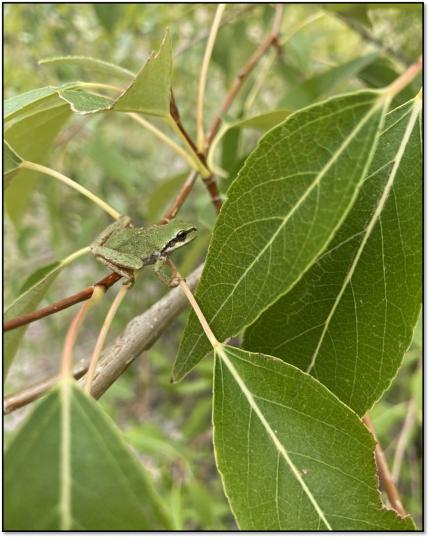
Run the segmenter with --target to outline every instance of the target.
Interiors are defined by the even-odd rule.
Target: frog
[[[135,272],[148,265],[154,265],[154,270],[159,279],[170,287],[174,287],[179,283],[173,278],[168,281],[162,271],[164,265],[169,254],[192,241],[197,236],[197,228],[193,225],[177,219],[172,220],[165,224],[157,224],[145,227],[133,227],[130,217],[123,215],[101,232],[90,247],[91,251],[98,260],[116,273],[125,278],[124,284],[133,286],[135,279]]]

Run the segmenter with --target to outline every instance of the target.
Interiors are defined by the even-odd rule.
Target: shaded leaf
[[[3,116],[5,120],[10,120],[17,115],[29,111],[42,103],[46,103],[50,97],[56,98],[56,88],[49,86],[32,90],[28,92],[9,98],[4,101]]]
[[[170,115],[170,97],[172,73],[172,48],[170,35],[167,31],[161,44],[158,53],[152,53],[151,55],[129,86],[115,101],[111,108],[116,111],[131,111],[166,117]]]
[[[170,527],[170,523],[144,469],[125,444],[122,434],[94,400],[86,395],[74,381],[61,381],[37,406],[10,444],[6,452],[4,486],[8,493],[5,505],[5,528],[10,531],[29,530],[134,530],[165,529]]]
[[[215,455],[226,493],[239,526],[243,530],[397,530],[414,530],[414,524],[410,517],[402,519],[393,511],[384,509],[378,494],[373,450],[375,445],[373,437],[355,414],[316,380],[294,367],[272,357],[247,352],[222,345],[215,364],[214,399],[213,415]]]
[[[113,32],[122,12],[122,7],[124,7],[119,4],[111,3],[93,3],[92,6],[98,19],[100,23],[109,34]]]
[[[4,136],[7,141],[23,159],[41,164],[45,164],[53,143],[59,132],[71,115],[68,105],[62,103],[57,95],[54,106],[42,109],[32,109],[27,115],[17,118],[10,126],[6,126]],[[34,189],[42,179],[41,174],[25,169],[20,169],[16,174],[5,191],[5,207],[15,226],[19,224],[26,210],[29,199]]]
[[[3,171],[4,179],[8,181],[17,173],[22,163],[23,162],[21,158],[6,141],[3,141]]]
[[[334,67],[328,70],[302,82],[287,91],[287,95],[280,101],[280,106],[285,108],[296,109],[306,106],[325,96],[335,89],[344,82],[356,76],[364,68],[377,58],[380,53],[372,53],[349,61]]]
[[[312,374],[359,414],[363,415],[381,396],[393,379],[410,344],[421,305],[422,182],[421,167],[422,163],[419,118],[421,104],[419,98],[387,114],[386,124],[367,178],[352,210],[323,255],[295,287],[263,314],[255,324],[247,329],[244,344],[245,348],[273,354]]]
[[[253,321],[268,307],[296,283],[324,249],[350,208],[372,157],[378,130],[385,107],[378,92],[364,91],[335,98],[293,114],[284,122],[265,135],[248,158],[228,192],[215,228],[204,271],[196,293],[196,297],[214,333],[220,341],[239,332]],[[183,337],[172,376],[176,381],[184,376],[211,348],[202,331],[195,315],[191,313]]]
[[[86,56],[58,56],[43,59],[39,61],[39,65],[58,66],[70,66],[77,67],[85,73],[91,76],[91,81],[96,76],[102,77],[103,80],[109,81],[109,77],[117,77],[124,80],[129,80],[136,75],[131,71],[118,65],[95,58]]]

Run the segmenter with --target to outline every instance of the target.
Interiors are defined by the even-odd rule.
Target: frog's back
[[[106,244],[106,246],[120,252],[136,255],[143,258],[151,254],[156,248],[152,234],[148,232],[150,227],[148,228],[127,228],[121,231],[121,233],[115,235],[110,238]]]

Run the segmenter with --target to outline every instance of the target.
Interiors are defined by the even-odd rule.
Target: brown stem
[[[247,63],[239,72],[226,96],[218,114],[213,121],[206,137],[205,151],[207,152],[217,132],[221,125],[223,115],[227,113],[234,99],[239,91],[242,87],[246,79],[262,57],[273,44],[277,42],[278,35],[280,30],[283,12],[283,5],[278,3],[275,7],[276,11],[272,28],[270,32],[256,50]]]
[[[4,323],[4,332],[8,331],[33,322],[58,312],[90,298],[91,297],[96,286],[100,286],[107,290],[121,278],[121,276],[115,273],[111,273],[92,286],[88,287],[73,295],[65,298],[59,301],[34,312],[17,317]]]
[[[152,347],[162,333],[178,316],[189,305],[180,288],[175,288],[150,307],[147,311],[131,320],[128,324],[122,335],[117,338],[111,346],[104,351],[91,386],[91,395],[98,399],[142,352]],[[7,414],[36,400],[44,394],[58,381],[59,377],[55,376],[14,394],[4,397],[4,414]],[[202,265],[186,278],[190,289],[195,289],[200,278],[203,267]],[[80,380],[80,385],[85,386],[85,373],[88,368],[88,360],[82,360],[85,366],[81,366],[73,372],[74,377]]]
[[[13,394],[7,395],[4,399],[3,414],[6,415],[34,401],[42,396],[58,382],[59,376],[55,375]],[[76,368],[72,373],[73,377],[77,380],[81,378],[86,372],[88,368],[88,365],[83,365]]]
[[[384,453],[380,445],[372,422],[369,415],[364,415],[363,421],[373,435],[376,442],[375,449],[375,457],[379,479],[386,493],[392,507],[401,517],[405,517],[407,513],[404,508],[399,493],[390,473],[385,457]]]

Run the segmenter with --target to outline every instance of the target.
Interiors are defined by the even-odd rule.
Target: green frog
[[[171,287],[178,284],[172,279],[167,281],[162,269],[168,254],[187,244],[197,236],[197,227],[179,220],[173,220],[166,224],[139,228],[133,227],[129,216],[122,216],[103,231],[91,245],[91,251],[97,259],[112,270],[126,279],[126,284],[133,285],[134,281],[134,272],[147,265],[154,265],[154,271],[163,283]]]

